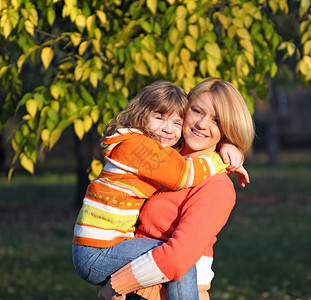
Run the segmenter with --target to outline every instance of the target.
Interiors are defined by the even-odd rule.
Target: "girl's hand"
[[[243,189],[246,185],[246,183],[250,183],[248,172],[247,173],[246,169],[242,166],[236,170],[235,173],[237,174],[238,178],[238,185],[239,187],[243,187]]]
[[[108,300],[125,300],[125,295],[121,295],[115,292],[112,287],[111,285],[111,281],[109,280],[106,284],[100,287],[100,290],[98,294],[98,298]]]
[[[244,156],[242,152],[235,146],[229,143],[225,142],[221,142],[219,151],[225,163],[230,163],[230,164],[227,169],[230,172],[236,172],[243,164],[244,160]]]

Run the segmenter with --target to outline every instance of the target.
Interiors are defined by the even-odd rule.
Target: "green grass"
[[[286,300],[311,299],[311,184],[311,152],[306,151],[298,153],[286,153],[282,155],[281,165],[277,167],[269,167],[266,156],[256,154],[246,166],[250,174],[252,183],[245,189],[237,189],[237,204],[226,226],[219,235],[215,248],[213,269],[215,274],[210,295],[212,300],[232,299],[237,300],[261,299]],[[71,242],[73,226],[77,212],[73,205],[75,186],[75,178],[73,174],[63,174],[51,173],[46,176],[43,171],[39,176],[21,175],[17,174],[9,186],[4,174],[0,179],[0,300],[29,299],[33,300],[60,299],[97,299],[97,288],[82,281],[76,274],[73,268],[71,258]]]

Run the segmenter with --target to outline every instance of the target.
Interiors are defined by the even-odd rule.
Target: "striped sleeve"
[[[202,181],[208,177],[216,174],[226,172],[226,168],[230,165],[224,163],[222,159],[221,155],[215,152],[210,152],[205,155],[197,157],[191,158],[186,158],[188,165],[184,174],[184,176],[178,189],[185,188],[193,187],[197,185]]]
[[[120,294],[124,294],[147,287],[155,285],[159,283],[164,283],[170,280],[163,274],[154,261],[152,255],[152,249],[147,253],[139,257],[132,262],[128,264],[115,273],[111,277],[111,284],[113,288],[116,292]]]

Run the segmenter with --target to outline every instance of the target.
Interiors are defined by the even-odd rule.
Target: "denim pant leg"
[[[82,279],[92,284],[98,285],[108,280],[110,275],[134,259],[154,248],[162,244],[164,242],[154,239],[136,238],[123,241],[109,248],[100,248],[84,246],[73,244],[72,248],[74,265],[77,272]]]
[[[196,266],[193,266],[184,276],[177,281],[172,281],[167,283],[167,294],[168,300],[198,300],[199,298],[197,283],[197,277]]]

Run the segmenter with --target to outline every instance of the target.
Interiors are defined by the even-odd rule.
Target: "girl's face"
[[[181,117],[175,112],[164,114],[154,111],[149,113],[147,120],[147,126],[146,124],[147,129],[151,131],[152,133],[156,134],[163,147],[176,145],[181,136],[181,132],[183,121]]]
[[[180,152],[182,155],[190,157],[196,156],[207,152],[214,151],[218,142],[222,139],[222,134],[221,130],[211,96],[211,94],[207,92],[203,92],[191,103],[186,115],[183,126],[183,131],[184,143],[183,147]]]

